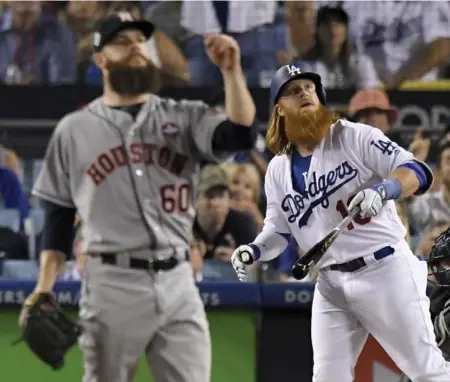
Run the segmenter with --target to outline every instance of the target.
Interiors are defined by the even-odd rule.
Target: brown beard
[[[300,107],[292,108],[284,108],[285,114],[285,128],[286,136],[289,142],[294,145],[301,144],[311,150],[315,148],[320,142],[324,138],[328,136],[332,123],[334,122],[333,113],[323,106],[321,104],[318,109],[313,111],[302,111]]]
[[[313,112],[309,112],[308,116],[305,116],[306,113],[302,112],[302,118],[296,122],[290,124],[292,135],[287,136],[286,122],[286,118],[279,115],[276,106],[273,110],[269,123],[269,127],[266,136],[266,144],[269,150],[276,155],[288,153],[296,144],[301,143],[306,145],[309,143],[303,143],[309,141],[312,150],[319,143],[321,139],[325,138],[328,134],[330,126],[340,118],[338,114],[330,111],[323,106],[320,106],[320,109]],[[296,132],[296,128],[304,132],[307,125],[312,126],[310,130],[306,130],[307,137],[299,136],[301,134]],[[307,119],[306,123],[302,122],[301,119]],[[311,134],[315,138],[308,138]],[[294,116],[291,120],[296,121]]]
[[[109,74],[109,81],[112,89],[118,94],[131,96],[148,93],[154,93],[160,88],[160,71],[154,66],[150,60],[142,56],[145,60],[146,64],[138,67],[134,67],[129,64],[130,57],[123,61],[117,62],[108,61],[107,66]]]

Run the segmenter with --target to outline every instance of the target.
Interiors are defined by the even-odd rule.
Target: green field
[[[255,350],[256,345],[255,320],[253,313],[246,311],[217,311],[207,312],[212,336],[213,354],[212,377],[210,382],[255,382],[256,357]],[[59,371],[54,371],[39,361],[28,349],[25,344],[11,346],[12,342],[18,337],[17,321],[18,311],[6,310],[0,310],[0,338],[1,382],[23,382],[27,381],[40,382],[80,382],[82,377],[82,364],[81,353],[78,348],[74,348],[67,354],[65,368]],[[142,358],[134,382],[147,382],[152,381],[146,362]]]

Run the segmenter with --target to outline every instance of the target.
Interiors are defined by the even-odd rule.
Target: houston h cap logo
[[[294,76],[302,73],[300,69],[300,68],[297,67],[293,65],[287,65],[287,67],[288,73],[292,76]]]
[[[129,21],[133,21],[133,19],[132,15],[128,12],[120,12],[117,14],[121,21],[124,22]]]

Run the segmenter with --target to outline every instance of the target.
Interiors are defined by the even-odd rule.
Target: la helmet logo
[[[93,38],[93,42],[94,46],[99,46],[101,42],[101,36],[99,32],[95,32]]]
[[[300,69],[300,68],[297,67],[293,65],[287,65],[287,67],[288,73],[292,76],[297,75],[302,73]]]

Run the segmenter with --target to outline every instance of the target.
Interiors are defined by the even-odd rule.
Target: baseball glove
[[[81,326],[63,313],[53,295],[49,293],[34,293],[28,297],[24,304],[21,314],[21,320],[22,336],[16,344],[23,340],[37,357],[50,366],[55,370],[62,368],[64,361],[64,355],[77,341],[82,331]]]

